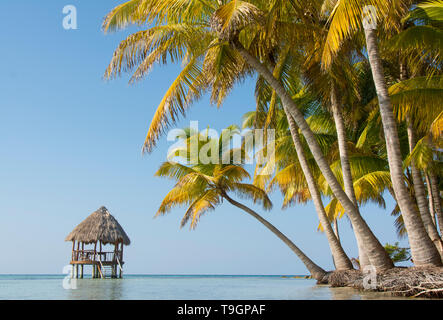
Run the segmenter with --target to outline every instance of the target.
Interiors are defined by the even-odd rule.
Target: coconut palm
[[[289,147],[295,147],[296,155],[301,170],[306,180],[306,189],[309,193],[313,201],[320,223],[325,225],[325,233],[329,244],[336,268],[340,270],[352,269],[352,264],[342,247],[327,218],[320,192],[313,174],[307,160],[298,129],[292,117],[284,113],[281,107],[281,102],[275,91],[267,85],[263,78],[259,78],[256,89],[257,109],[255,116],[265,113],[267,114],[261,124],[255,120],[254,127],[267,129],[272,124],[273,129],[280,128],[285,133],[289,132],[292,137],[292,142]],[[298,70],[291,60],[287,49],[284,54],[278,59],[273,71],[273,76],[283,82],[288,84],[287,90],[297,97],[296,100],[301,108],[305,108],[302,104],[310,104],[310,99],[305,97],[302,90],[297,92],[299,88]],[[282,154],[283,158],[289,157],[286,149]],[[294,171],[289,178],[295,180]],[[264,177],[269,178],[269,176],[259,175],[262,181]],[[263,183],[258,184],[263,187]]]
[[[440,200],[434,205],[431,183],[427,169],[433,167],[434,159],[428,157],[427,162],[423,167],[422,159],[416,156],[426,150],[429,155],[433,153],[426,145],[433,145],[437,151],[441,132],[440,128],[433,133],[432,127],[436,128],[440,115],[443,111],[443,84],[441,80],[442,64],[442,48],[440,44],[443,37],[442,27],[443,17],[443,1],[430,1],[418,5],[416,9],[411,12],[403,19],[407,24],[407,28],[387,41],[386,46],[389,51],[400,55],[402,62],[400,66],[400,82],[388,89],[392,98],[400,95],[401,106],[393,98],[394,111],[397,115],[399,121],[406,121],[408,130],[410,158],[408,162],[413,180],[415,196],[420,214],[431,239],[442,254],[442,243],[437,232],[435,220],[436,213],[441,211]],[[422,164],[419,169],[413,158],[417,158]],[[427,191],[423,181],[422,174],[424,175],[427,183]],[[431,175],[435,175],[436,170],[432,170]],[[429,195],[429,202],[426,196],[426,190]],[[422,143],[424,138],[427,143]],[[420,141],[419,146],[415,144]],[[440,230],[443,230],[440,223]],[[416,146],[418,150],[414,152]],[[441,215],[437,214],[437,218]]]
[[[349,163],[354,179],[353,187],[356,191],[356,198],[360,206],[371,201],[385,208],[385,203],[382,194],[390,185],[390,177],[386,160],[364,148],[357,148],[352,142],[348,142],[351,151],[349,155]],[[300,178],[300,161],[291,149],[295,147],[286,140],[292,136],[286,135],[277,140],[276,150],[277,172],[269,184],[268,188],[278,185],[284,196],[284,207],[294,202],[305,202],[310,200],[310,194],[303,176]],[[316,114],[308,118],[311,128],[317,128],[317,138],[331,161],[331,167],[342,185],[343,185],[341,160],[337,151],[337,144],[333,121],[329,117],[329,124]],[[309,169],[315,177],[315,184],[319,193],[324,196],[332,197],[332,202],[322,210],[325,214],[325,218],[320,220],[320,229],[327,232],[330,227],[330,221],[336,221],[337,217],[343,215],[344,211],[340,203],[334,198],[328,185],[312,158],[305,141],[301,141],[303,153],[310,155],[306,159]],[[320,132],[327,135],[324,137],[319,137]],[[325,141],[320,142],[323,138]]]
[[[340,57],[335,60],[333,65],[327,73],[321,71],[321,56],[316,52],[322,45],[326,36],[323,29],[319,38],[315,40],[310,49],[306,53],[306,61],[303,66],[304,77],[307,79],[311,91],[322,99],[322,105],[330,111],[334,121],[338,148],[342,170],[343,178],[343,184],[345,192],[355,206],[359,213],[359,207],[353,186],[353,176],[350,169],[348,144],[349,136],[349,131],[344,120],[344,116],[347,104],[356,109],[355,103],[358,86],[358,70],[353,64],[352,54],[356,49],[352,46],[343,47],[340,53]],[[360,264],[362,268],[370,264],[369,258],[364,251],[363,241],[359,233],[355,233],[359,250]]]
[[[259,73],[275,91],[281,100],[286,114],[292,117],[306,140],[322,173],[333,191],[336,198],[342,203],[354,226],[355,232],[361,235],[363,244],[367,249],[371,264],[380,269],[391,268],[393,264],[383,247],[369,228],[356,207],[339,184],[318,144],[312,131],[301,113],[283,85],[276,79],[262,61],[272,61],[273,50],[279,52],[277,44],[286,41],[292,45],[294,41],[310,35],[306,26],[295,22],[292,16],[297,16],[299,20],[305,22],[316,16],[318,2],[288,3],[281,1],[272,2],[273,10],[268,2],[258,1],[254,4],[243,1],[232,1],[225,3],[212,1],[144,0],[133,0],[115,8],[106,18],[104,24],[105,31],[122,28],[131,23],[147,23],[153,26],[149,29],[132,35],[125,40],[116,51],[107,72],[108,77],[136,68],[134,80],[144,76],[155,62],[162,62],[182,60],[184,65],[183,69],[166,94],[156,112],[147,135],[145,150],[151,150],[159,136],[191,103],[210,88],[212,101],[220,104],[236,82],[254,71]],[[295,49],[292,54],[297,56]]]
[[[204,164],[200,162],[193,165],[174,162],[164,162],[156,173],[156,176],[171,178],[177,182],[171,191],[166,195],[161,204],[156,216],[163,215],[170,211],[173,207],[183,205],[188,206],[181,222],[182,227],[189,223],[191,228],[195,228],[201,216],[210,210],[214,210],[217,206],[225,200],[253,217],[285,243],[301,260],[314,278],[320,282],[327,273],[315,263],[287,237],[268,221],[251,208],[233,199],[231,192],[243,198],[252,199],[254,203],[260,203],[265,210],[269,210],[273,206],[265,191],[252,184],[243,183],[242,181],[250,178],[249,173],[239,164],[223,164],[221,160],[227,152],[232,160],[236,150],[222,150],[223,133],[219,139],[204,137],[197,133],[191,133],[189,138],[185,139],[184,146],[171,151],[171,159],[177,156],[182,160],[189,161],[191,157],[191,145],[194,135],[200,136],[193,141],[199,141],[198,149],[199,155],[205,146],[210,145],[209,158],[215,151],[219,153],[220,162]]]
[[[286,134],[277,133],[277,142],[276,159],[277,163],[281,169],[277,172],[278,184],[284,196],[284,200],[283,207],[285,208],[294,202],[297,198],[302,202],[312,199],[320,222],[325,227],[324,229],[332,255],[336,269],[341,270],[352,269],[352,263],[346,254],[328,220],[319,189],[313,173],[318,168],[313,168],[312,164],[308,162],[306,155],[306,148],[302,141],[297,128],[292,118],[289,118],[289,124],[286,116],[280,108],[276,108],[275,113],[279,120],[274,120],[279,130]],[[267,181],[271,180],[271,174],[267,175],[261,175],[254,177],[254,184],[264,188]],[[268,187],[272,188],[275,177],[270,183]]]
[[[283,107],[288,117],[292,117],[298,127],[306,139],[312,153],[322,173],[333,191],[335,196],[342,204],[345,207],[354,227],[362,242],[362,246],[366,247],[371,264],[378,269],[385,269],[393,267],[392,262],[381,244],[361,216],[358,209],[340,185],[328,164],[328,162],[316,140],[315,136],[306,121],[282,83],[278,81],[264,64],[244,47],[240,40],[237,33],[234,32],[230,41],[231,45],[240,53],[244,60],[258,72],[268,83],[275,91],[282,101]],[[224,22],[218,24],[224,26],[229,25],[229,15],[226,15],[224,10],[219,9],[215,14],[215,20]],[[219,37],[225,37],[224,28],[219,28]],[[225,29],[234,29],[233,25]]]

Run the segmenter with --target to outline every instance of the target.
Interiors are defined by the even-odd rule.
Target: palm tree
[[[372,20],[364,28],[367,52],[377,93],[386,144],[389,165],[395,198],[399,206],[408,233],[412,256],[415,264],[419,266],[431,265],[436,266],[442,266],[442,261],[440,255],[426,230],[413,201],[405,185],[400,146],[397,124],[394,117],[392,104],[389,96],[377,40],[375,15],[380,16],[396,9],[400,15],[404,11],[404,7],[410,1],[398,1],[399,7],[389,7],[388,2],[376,0],[365,2],[353,0],[338,0],[331,14],[329,32],[324,52],[325,66],[329,65],[332,59],[332,53],[336,52],[341,42],[355,30],[361,27],[362,23],[361,18],[364,11],[363,6],[369,3],[378,10],[365,18]]]
[[[329,109],[334,121],[342,170],[344,190],[347,195],[353,203],[358,211],[360,211],[353,186],[353,176],[349,165],[348,132],[344,119],[344,114],[346,106],[346,101],[353,103],[355,92],[358,87],[357,78],[357,69],[352,63],[352,53],[356,50],[351,46],[343,48],[340,53],[340,58],[334,61],[334,65],[326,74],[321,71],[321,58],[316,51],[322,46],[325,37],[323,28],[318,37],[311,46],[310,50],[306,52],[307,62],[304,63],[304,76],[307,78],[313,92],[322,97],[324,106]],[[362,268],[371,264],[368,257],[364,250],[363,241],[358,233],[355,234],[359,251],[359,261]],[[351,108],[356,108],[354,104]]]
[[[334,261],[336,269],[341,270],[352,269],[352,264],[342,247],[329,222],[324,207],[319,189],[306,157],[304,148],[301,141],[299,131],[293,119],[290,115],[284,113],[281,107],[281,102],[278,98],[275,91],[271,89],[261,77],[257,82],[256,91],[257,107],[256,116],[265,109],[267,109],[265,122],[261,124],[266,129],[271,123],[275,123],[274,127],[281,128],[286,133],[289,125],[289,131],[292,138],[293,145],[290,147],[295,147],[296,155],[299,164],[307,183],[307,189],[312,199],[320,222],[323,226]],[[298,101],[306,103],[310,100],[304,98],[302,90],[297,93],[298,71],[294,71],[294,66],[291,62],[288,49],[279,58],[273,70],[273,76],[282,81],[291,85],[286,89],[299,97]],[[285,150],[282,158],[289,158]],[[262,127],[256,122],[254,128]],[[276,121],[281,121],[277,125]],[[289,177],[294,179],[294,176]],[[272,92],[269,94],[265,93]]]
[[[244,198],[252,199],[254,203],[260,203],[266,211],[273,207],[265,191],[251,184],[241,183],[245,179],[249,179],[250,175],[241,165],[233,164],[225,164],[219,163],[198,164],[190,165],[167,162],[163,163],[157,172],[156,176],[172,178],[177,181],[174,188],[164,197],[156,216],[167,214],[173,206],[185,205],[189,206],[181,222],[182,227],[189,222],[191,228],[195,228],[201,216],[209,210],[213,210],[224,200],[252,216],[285,243],[301,260],[314,278],[321,281],[327,273],[316,264],[288,238],[274,226],[255,211],[243,204],[233,199],[230,193],[235,193]],[[185,140],[185,147],[172,151],[172,156],[181,154],[181,160],[189,160],[191,156],[189,146],[192,140],[192,136]],[[221,160],[225,151],[233,155],[235,150],[222,150],[223,135],[218,139],[207,139],[207,144],[212,144],[216,146]],[[200,143],[199,152],[203,149]],[[196,141],[206,141],[200,138]]]
[[[151,151],[161,133],[177,118],[178,114],[183,113],[192,101],[199,98],[206,90],[211,89],[211,100],[220,105],[229,91],[238,80],[256,71],[266,80],[280,98],[286,113],[293,118],[305,138],[318,165],[335,195],[345,208],[354,226],[355,232],[359,234],[366,249],[371,263],[378,269],[392,268],[393,264],[380,242],[379,242],[337,180],[306,121],[289,94],[278,80],[274,78],[268,67],[250,52],[257,53],[262,58],[272,56],[272,51],[278,50],[275,44],[298,31],[307,29],[292,21],[281,24],[295,13],[299,19],[309,20],[306,9],[316,12],[315,5],[308,2],[293,7],[285,2],[277,2],[281,10],[269,10],[269,2],[257,1],[259,8],[251,3],[243,1],[231,1],[225,4],[205,1],[188,1],[184,4],[175,0],[151,0],[139,1],[133,0],[115,8],[106,18],[104,24],[105,31],[122,28],[131,23],[146,23],[154,25],[149,29],[129,36],[116,51],[106,74],[110,77],[135,68],[134,79],[145,76],[154,62],[167,62],[169,57],[173,62],[179,59],[184,62],[183,70],[173,83],[159,106],[149,129],[144,150]],[[263,18],[271,23],[266,26],[260,25]],[[282,25],[284,29],[272,27]],[[243,45],[248,44],[248,51]]]
[[[436,137],[432,137],[432,127],[434,123],[438,122],[439,116],[443,111],[443,91],[441,79],[441,65],[442,47],[437,45],[443,38],[441,27],[443,19],[443,1],[431,1],[419,5],[416,9],[409,13],[405,21],[407,28],[387,41],[387,46],[390,52],[399,54],[402,60],[400,64],[400,82],[390,87],[389,92],[394,99],[393,103],[395,112],[399,121],[406,121],[407,126],[410,157],[409,165],[414,187],[414,192],[418,208],[426,229],[430,237],[443,257],[443,245],[437,230],[435,220],[436,212],[432,196],[431,181],[428,176],[429,167],[432,167],[433,159],[428,159],[428,163],[424,166],[418,167],[414,160],[419,152],[413,152],[417,145],[417,140],[426,136],[429,144],[437,145],[441,129],[437,131]],[[422,172],[425,176],[428,186],[429,201],[426,196],[426,188],[423,181]],[[396,105],[395,96],[400,94],[403,96],[401,105]],[[440,206],[437,202],[437,212]],[[420,149],[423,142],[417,147]],[[416,76],[422,74],[427,76]]]
[[[393,268],[393,263],[383,247],[361,216],[358,209],[340,185],[329,166],[328,162],[321,150],[312,131],[291,97],[280,82],[273,75],[266,66],[262,63],[245,48],[241,42],[239,36],[240,31],[236,19],[241,15],[232,13],[233,10],[244,11],[228,3],[217,10],[212,17],[213,24],[218,32],[219,39],[228,40],[231,46],[236,49],[247,63],[267,81],[280,98],[283,104],[283,108],[288,116],[293,118],[305,138],[316,161],[322,173],[325,177],[335,196],[342,204],[345,207],[355,229],[361,239],[362,245],[366,247],[371,264],[379,270]],[[227,6],[235,9],[227,10]]]

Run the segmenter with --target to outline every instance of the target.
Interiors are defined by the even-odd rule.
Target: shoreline
[[[397,267],[385,271],[377,272],[375,287],[370,289],[365,288],[365,276],[361,270],[354,270],[334,271],[327,273],[321,281],[317,281],[317,285],[327,285],[333,288],[345,287],[352,288],[365,292],[375,292],[386,293],[398,297],[436,298],[440,299],[443,298],[443,267]]]

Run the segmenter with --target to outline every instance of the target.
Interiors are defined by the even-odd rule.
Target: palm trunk
[[[334,232],[339,242],[340,242],[340,238],[338,225],[338,221],[336,218],[333,222],[334,230]]]
[[[435,211],[433,201],[432,192],[429,178],[428,174],[425,173],[426,189],[427,187],[428,200],[429,208],[434,225],[437,227],[437,224]]]
[[[346,133],[342,111],[339,104],[335,86],[333,83],[331,89],[331,107],[336,128],[340,159],[344,184],[345,192],[357,209],[359,211],[353,183],[352,173],[350,167]],[[363,270],[365,266],[370,264],[367,254],[365,253],[360,234],[355,233],[359,254],[360,265]]]
[[[287,116],[290,129],[296,151],[299,161],[301,167],[307,182],[310,194],[315,206],[318,217],[328,241],[336,269],[341,270],[348,270],[353,268],[350,260],[343,249],[338,239],[335,235],[324,208],[319,190],[316,182],[309,167],[303,148],[295,122],[291,116]]]
[[[286,244],[300,259],[309,271],[311,273],[312,277],[321,282],[327,272],[316,264],[288,238],[269,222],[254,211],[248,207],[234,200],[225,193],[224,192],[223,196],[228,202],[246,212],[252,216],[260,222]]]
[[[438,223],[441,234],[443,238],[443,218],[441,202],[440,194],[438,184],[438,179],[436,174],[430,171],[429,176],[430,183],[432,195],[431,196],[433,200],[433,204]]]
[[[337,180],[328,163],[314,135],[301,112],[283,86],[261,62],[249,53],[241,44],[237,39],[232,44],[238,51],[246,62],[258,72],[269,84],[276,92],[280,98],[286,110],[294,119],[305,138],[318,166],[330,187],[334,195],[344,208],[355,228],[355,232],[361,235],[362,241],[371,263],[377,270],[389,269],[394,266],[386,251],[367,225],[355,206],[346,194]]]
[[[376,34],[374,29],[369,28],[364,29],[366,39],[367,49],[373,77],[378,97],[380,108],[380,113],[382,120],[386,143],[388,159],[392,183],[397,202],[400,208],[408,235],[411,248],[411,254],[415,264],[418,266],[424,266],[428,265],[437,266],[441,266],[442,264],[439,253],[428,235],[421,219],[419,216],[412,199],[404,183],[404,172],[402,166],[402,160],[396,122],[393,113],[393,109],[390,100],[379,54]]]
[[[434,225],[430,211],[428,206],[428,202],[426,198],[426,193],[425,188],[420,171],[416,167],[414,161],[412,161],[410,166],[415,196],[418,208],[424,225],[430,238],[442,256],[443,250],[443,246],[442,242],[435,225]],[[407,129],[410,153],[415,148],[416,142],[415,134],[414,129],[411,122],[408,117]]]

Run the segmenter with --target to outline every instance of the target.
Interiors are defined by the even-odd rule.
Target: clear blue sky
[[[132,244],[125,251],[126,273],[181,274],[305,274],[306,270],[293,253],[270,232],[242,212],[225,204],[203,217],[197,230],[179,229],[179,222],[184,209],[174,210],[169,216],[152,219],[162,199],[173,183],[152,176],[165,157],[169,144],[164,136],[157,149],[150,155],[141,156],[141,147],[150,121],[157,105],[178,71],[177,66],[157,67],[147,79],[134,86],[127,85],[128,77],[109,82],[102,81],[102,76],[116,46],[133,29],[105,36],[100,29],[102,20],[107,12],[122,1],[55,0],[33,1],[2,0],[0,4],[0,37],[2,45],[0,52],[0,215],[0,273],[61,273],[63,266],[69,263],[71,244],[64,242],[65,236],[80,222],[99,207],[104,204],[120,222],[132,240]],[[333,268],[325,236],[316,231],[318,221],[312,205],[297,206],[281,212],[281,195],[276,193],[271,195],[275,209],[264,215],[325,269]],[[177,127],[189,126],[189,120],[198,120],[203,128],[209,126],[219,129],[240,121],[238,116],[254,108],[253,79],[249,79],[233,91],[221,109],[210,106],[207,96],[195,105]],[[389,198],[387,211],[369,205],[362,209],[365,218],[383,243],[396,241],[393,220],[389,215],[394,203]],[[65,31],[62,27],[62,8],[69,3],[78,8],[78,30]],[[341,222],[341,234],[347,251],[352,258],[358,254],[347,218]]]

